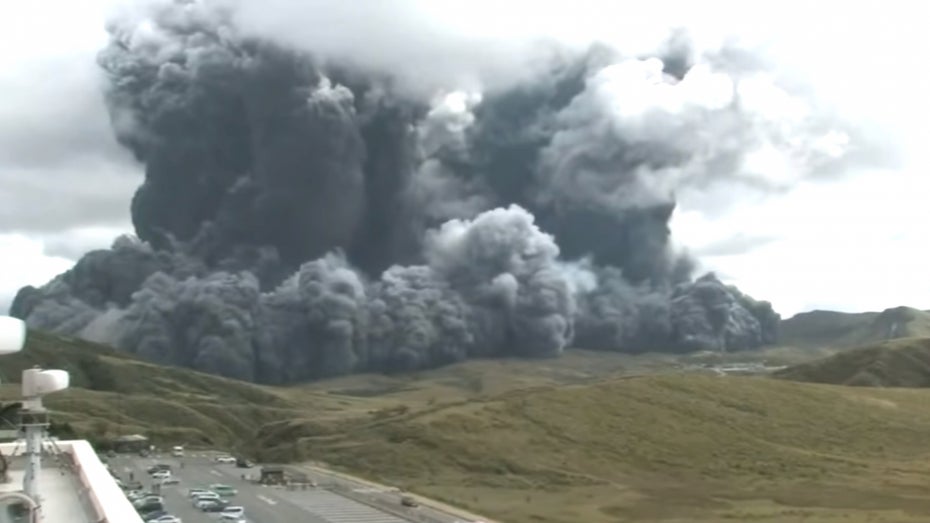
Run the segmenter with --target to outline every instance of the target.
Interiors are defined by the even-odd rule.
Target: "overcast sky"
[[[786,191],[751,198],[725,192],[683,194],[672,223],[675,241],[698,256],[703,266],[756,297],[770,300],[784,316],[815,307],[849,311],[876,310],[903,304],[930,309],[930,278],[927,273],[930,178],[930,90],[925,55],[930,49],[926,28],[930,15],[927,2],[811,2],[676,2],[474,0],[353,2],[264,0],[242,11],[243,22],[260,32],[291,35],[290,42],[338,55],[343,52],[374,66],[397,63],[387,52],[430,60],[430,54],[449,58],[438,63],[469,64],[462,71],[480,69],[486,80],[511,70],[508,56],[528,52],[536,38],[550,37],[581,46],[597,36],[632,52],[652,46],[671,24],[687,25],[701,42],[737,35],[750,44],[764,42],[770,59],[815,90],[818,98],[866,132],[893,144],[900,156],[896,164],[881,168],[854,168],[826,180],[798,180]],[[130,231],[129,202],[142,170],[113,140],[101,98],[95,53],[106,43],[105,18],[121,0],[35,0],[31,2],[4,2],[0,9],[0,259],[0,311],[5,310],[19,286],[41,284],[68,267],[87,249],[108,246],[117,234]],[[759,158],[770,165],[779,158]]]

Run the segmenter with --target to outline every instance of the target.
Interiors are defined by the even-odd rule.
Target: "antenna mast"
[[[66,389],[69,385],[69,375],[67,371],[59,370],[43,370],[36,367],[31,369],[24,370],[22,376],[22,391],[24,399],[21,414],[21,424],[26,441],[26,448],[27,460],[23,483],[23,488],[26,495],[35,500],[41,507],[41,499],[38,487],[38,477],[41,470],[41,460],[43,443],[49,425],[48,414],[42,403],[42,395]]]

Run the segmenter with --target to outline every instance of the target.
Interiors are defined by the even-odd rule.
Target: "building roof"
[[[88,442],[81,440],[56,441],[54,445],[47,441],[43,446],[42,467],[38,476],[38,488],[40,508],[44,522],[95,523],[142,523],[141,519]],[[0,484],[0,493],[22,492],[26,444],[22,440],[14,443],[0,443],[0,451],[8,461],[8,482]]]
[[[65,521],[77,523],[91,523],[95,521],[91,512],[82,502],[78,494],[79,490],[79,480],[70,474],[64,474],[53,462],[43,466],[38,476],[38,481],[41,486],[41,497],[40,504],[43,521]],[[24,471],[24,457],[10,460],[11,469],[8,476],[10,481],[6,483],[0,483],[0,492],[4,493],[13,492],[18,492],[22,490]]]

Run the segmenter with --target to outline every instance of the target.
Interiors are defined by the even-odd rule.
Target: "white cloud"
[[[710,220],[696,212],[684,210],[675,214],[672,227],[678,238],[698,255],[705,269],[718,271],[747,293],[772,301],[784,316],[816,308],[849,311],[876,310],[902,305],[930,309],[930,281],[926,262],[929,252],[927,225],[930,221],[930,206],[926,206],[926,195],[930,193],[930,179],[917,173],[873,172],[839,183],[806,184],[781,197],[738,207],[723,217]],[[760,244],[747,251],[715,256],[710,251],[724,240],[742,235],[775,239]]]
[[[108,2],[54,4],[49,2],[19,3],[13,8],[15,16],[0,16],[0,31],[4,36],[4,46],[0,53],[0,172],[0,184],[5,188],[0,200],[0,232],[21,231],[52,231],[82,224],[111,225],[128,221],[128,199],[140,181],[139,168],[113,138],[102,96],[103,79],[95,60],[96,51],[107,41],[102,19]]]
[[[0,49],[0,167],[0,295],[0,311],[6,310],[17,290],[24,285],[41,285],[73,264],[79,251],[108,246],[115,235],[129,230],[128,201],[141,179],[139,168],[114,141],[102,100],[101,81],[95,61],[96,52],[106,43],[105,16],[116,2],[112,0],[65,1],[40,0],[33,2],[5,2],[0,9],[0,30],[4,44]]]
[[[41,285],[58,274],[69,268],[73,264],[73,260],[55,256],[48,256],[43,249],[43,243],[39,240],[16,234],[0,234],[0,314],[5,313],[19,288],[25,285]]]
[[[129,231],[130,227],[126,225],[114,227],[79,227],[46,234],[0,233],[0,314],[6,312],[19,288],[28,285],[39,286],[68,269],[85,253],[91,250],[110,247],[116,237]]]

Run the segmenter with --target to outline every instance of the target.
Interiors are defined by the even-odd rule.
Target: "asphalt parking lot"
[[[211,454],[192,454],[184,458],[159,457],[118,456],[108,459],[112,469],[123,481],[129,481],[131,477],[150,489],[152,481],[145,469],[157,463],[164,463],[172,466],[172,474],[180,480],[178,485],[163,486],[161,492],[168,512],[181,518],[184,523],[216,522],[218,514],[205,513],[192,506],[187,491],[192,488],[205,488],[214,483],[230,485],[238,490],[238,494],[230,500],[230,504],[244,507],[247,521],[253,523],[398,523],[418,522],[421,518],[407,519],[381,511],[323,488],[309,488],[305,490],[290,490],[283,488],[258,485],[242,477],[246,475],[258,476],[260,470],[258,466],[250,469],[237,468],[234,464],[221,464],[215,462]]]

